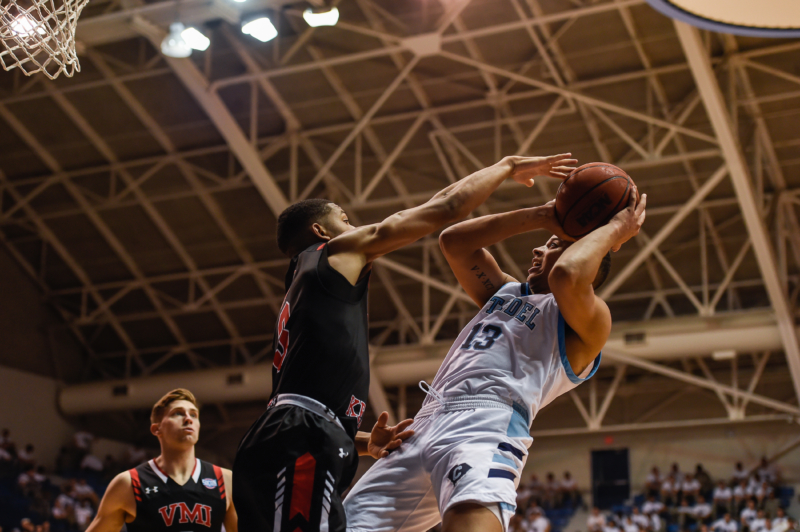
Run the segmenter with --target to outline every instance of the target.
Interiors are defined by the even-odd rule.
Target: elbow
[[[580,280],[579,277],[578,272],[571,268],[566,264],[562,264],[559,262],[554,265],[548,276],[548,284],[552,292],[556,292],[563,289],[568,290],[577,286]]]
[[[450,227],[441,232],[439,238],[439,242],[440,248],[444,254],[448,254],[452,252],[458,240],[457,236],[457,232],[453,230],[453,227]]]

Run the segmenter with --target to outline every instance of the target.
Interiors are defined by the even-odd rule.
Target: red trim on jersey
[[[326,244],[321,244],[316,250],[318,251],[322,249]]]
[[[190,475],[190,478],[194,478],[193,477],[199,463],[199,459],[195,459],[195,464]]]
[[[310,453],[306,453],[296,460],[295,464],[291,496],[290,513],[289,520],[293,519],[295,515],[300,514],[309,522],[316,463],[316,461]]]
[[[212,465],[217,479],[217,482],[220,493],[221,499],[226,499],[226,492],[224,480],[224,476],[221,468],[216,465]]]
[[[134,468],[129,470],[131,477],[131,483],[136,501],[141,502],[141,486],[138,471]]]

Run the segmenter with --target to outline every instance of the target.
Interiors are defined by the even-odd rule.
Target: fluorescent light
[[[11,31],[18,36],[25,37],[31,35],[34,31],[40,35],[46,35],[46,30],[42,27],[41,23],[37,23],[33,18],[26,14],[21,14],[14,19],[11,24]]]
[[[190,48],[201,51],[207,50],[210,45],[210,39],[207,37],[194,27],[189,27],[181,32],[181,36]]]
[[[303,17],[310,27],[328,26],[335,26],[339,19],[339,11],[337,7],[334,7],[326,11],[315,11],[311,8],[304,10]]]
[[[184,25],[181,23],[173,23],[170,27],[170,32],[164,39],[161,44],[161,51],[166,56],[174,58],[186,58],[190,56],[192,49],[181,34],[184,30]]]
[[[265,17],[260,17],[243,24],[242,28],[242,32],[251,36],[263,42],[269,41],[275,38],[278,34],[277,30],[269,18]]]

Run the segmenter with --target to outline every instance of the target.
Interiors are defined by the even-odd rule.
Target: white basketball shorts
[[[532,442],[525,408],[507,403],[493,396],[460,396],[449,399],[442,405],[435,402],[422,408],[411,427],[416,433],[387,457],[377,461],[351,490],[344,502],[348,532],[424,532],[439,523],[443,514],[451,507],[459,503],[472,502],[502,509],[503,530],[507,530],[509,521],[516,509],[516,488]]]

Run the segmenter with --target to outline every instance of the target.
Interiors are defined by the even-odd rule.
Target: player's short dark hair
[[[609,275],[611,263],[611,251],[609,251],[603,258],[599,267],[595,278],[593,282],[593,286],[594,290],[599,289],[604,283]]]
[[[311,225],[318,222],[329,213],[331,202],[325,199],[306,199],[293,204],[284,210],[277,219],[277,243],[280,250],[289,257],[293,257],[315,242],[316,238],[310,230]]]

